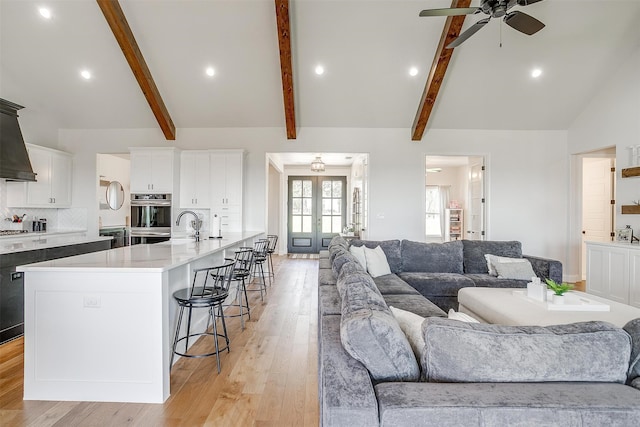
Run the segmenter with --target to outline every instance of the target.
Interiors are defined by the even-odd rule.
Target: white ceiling
[[[501,24],[497,18],[455,51],[428,127],[434,128],[477,129],[566,129],[600,86],[614,72],[628,54],[640,46],[640,0],[547,0],[521,9],[546,23],[546,28],[530,38],[502,24],[502,44],[499,48]],[[419,18],[420,9],[450,6],[451,0],[321,0],[290,0],[297,126],[302,127],[411,128],[445,18]],[[176,127],[284,127],[284,119],[274,4],[273,0],[190,1],[178,0],[123,0],[119,1]],[[20,115],[48,116],[58,128],[82,129],[145,128],[158,126],[95,0],[0,0],[0,97],[27,107]],[[54,18],[44,21],[36,10],[43,4],[51,7]],[[536,65],[545,71],[539,80],[530,79],[529,72]],[[87,82],[80,78],[78,72],[85,67],[96,77]],[[216,76],[211,80],[204,75],[205,66],[216,68]],[[317,64],[325,65],[326,73],[319,77],[312,72]],[[411,65],[420,68],[417,77],[407,75]],[[466,27],[481,18],[472,15],[466,19]]]

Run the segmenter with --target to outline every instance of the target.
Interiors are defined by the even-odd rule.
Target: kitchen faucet
[[[195,219],[194,223],[195,231],[194,237],[196,242],[199,242],[200,238],[200,230],[201,222],[198,216],[195,212],[188,210],[181,212],[178,216],[176,222],[176,226],[179,226],[180,224],[181,217],[185,214],[189,214],[193,215]]]

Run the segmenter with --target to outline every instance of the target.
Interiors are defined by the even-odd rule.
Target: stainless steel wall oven
[[[171,236],[172,216],[172,211],[171,194],[131,194],[131,244],[150,243],[154,243],[169,240]]]

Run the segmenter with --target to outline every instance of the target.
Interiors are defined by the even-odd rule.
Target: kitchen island
[[[144,245],[131,246],[17,267],[25,275],[25,307],[24,400],[56,400],[163,403],[170,394],[170,356],[177,311],[172,295],[174,291],[189,286],[192,269],[219,264],[241,246],[253,246],[255,239],[262,237],[264,232],[230,233],[222,239],[210,239],[197,242],[187,239]],[[193,319],[195,327],[205,326],[206,315]]]
[[[85,231],[74,231],[72,232],[32,232],[5,236],[0,234],[0,344],[23,335],[24,329],[24,294],[23,273],[16,273],[16,266],[39,262],[108,249],[111,247],[110,237],[87,237]]]

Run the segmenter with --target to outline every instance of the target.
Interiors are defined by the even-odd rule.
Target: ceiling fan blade
[[[457,38],[445,47],[451,49],[457,47],[473,35],[489,22],[492,17],[488,17],[478,21],[466,30]]]
[[[517,4],[521,6],[525,6],[536,3],[541,1],[543,0],[517,0]]]
[[[508,25],[517,30],[525,34],[530,35],[534,34],[544,28],[546,24],[544,24],[535,18],[525,13],[519,11],[515,11],[508,14],[504,17],[504,22]]]
[[[473,7],[469,8],[450,8],[434,9],[422,10],[419,14],[420,17],[431,16],[455,16],[473,14],[477,13],[480,9],[477,7]]]

